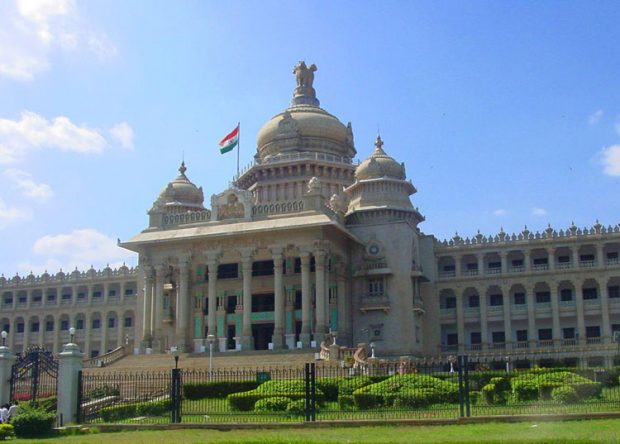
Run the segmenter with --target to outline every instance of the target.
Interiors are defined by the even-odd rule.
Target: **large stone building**
[[[405,167],[386,154],[380,136],[371,155],[357,166],[352,160],[356,154],[352,129],[320,107],[312,84],[315,67],[300,63],[295,70],[297,83],[291,106],[273,117],[259,131],[254,163],[233,180],[235,185],[212,197],[210,208],[205,208],[203,191],[190,181],[182,163],[177,177],[162,190],[149,212],[149,227],[121,245],[139,254],[139,269],[35,276],[0,280],[2,328],[10,332],[10,345],[19,352],[28,343],[45,344],[57,351],[70,325],[77,327],[77,339],[91,356],[127,342],[138,352],[162,352],[173,347],[188,351],[204,351],[206,337],[213,334],[220,351],[285,349],[313,347],[330,332],[337,332],[338,343],[350,345],[373,341],[380,356],[422,356],[463,353],[514,358],[528,363],[560,358],[576,363],[610,365],[617,352],[613,334],[620,331],[620,226],[604,227],[597,223],[590,228],[547,229],[541,233],[499,234],[441,241],[418,229],[424,218],[409,198],[417,191],[406,176]]]

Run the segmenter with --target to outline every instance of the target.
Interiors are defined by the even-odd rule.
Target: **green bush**
[[[383,406],[391,406],[422,407],[439,403],[451,403],[458,402],[458,384],[442,380],[428,375],[414,374],[395,375],[379,383],[371,384],[360,388],[353,392],[354,401],[356,406],[361,409],[368,409]]]
[[[505,404],[507,400],[508,394],[508,390],[510,389],[510,385],[508,381],[505,377],[494,377],[490,379],[488,384],[482,387],[481,393],[486,403],[492,405],[498,405]]]
[[[22,407],[22,411],[12,419],[12,423],[16,436],[20,438],[36,438],[49,436],[51,435],[56,418],[55,414],[46,412],[42,410]]]
[[[579,399],[585,399],[600,395],[602,388],[602,384],[588,379],[573,372],[565,371],[549,371],[545,371],[535,370],[513,378],[510,382],[514,399],[518,401],[524,401],[542,399],[552,399],[552,393],[555,388],[566,386],[572,387],[575,391]]]
[[[100,412],[101,417],[104,422],[113,422],[135,417],[140,416],[159,416],[170,411],[171,405],[171,401],[167,399],[165,400],[118,405],[102,408]]]
[[[555,401],[559,402],[563,404],[575,403],[575,402],[579,401],[579,395],[573,387],[569,386],[561,386],[553,389],[551,393],[551,398]]]
[[[217,381],[219,382],[203,383],[188,383],[183,385],[183,392],[184,398],[191,400],[205,399],[206,398],[217,399],[226,398],[229,394],[248,391],[255,389],[261,384],[255,381]]]
[[[15,433],[13,425],[9,424],[0,424],[0,440],[7,440],[5,439],[11,438],[15,436]]]
[[[227,396],[229,404],[233,410],[244,411],[251,411],[258,400],[271,397],[287,397],[293,399],[305,399],[305,380],[272,380],[264,383],[255,389],[250,391],[238,393],[234,393]],[[316,398],[318,405],[326,399],[324,394],[318,387],[316,390]]]
[[[263,413],[270,412],[282,412],[286,411],[288,406],[292,400],[287,397],[270,397],[258,400],[255,404],[254,409],[255,412]]]
[[[355,405],[354,397],[351,395],[340,395],[338,398],[338,405],[341,410],[351,410]]]
[[[44,398],[37,400],[37,404],[38,408],[46,412],[55,414],[57,409],[57,399],[56,395],[51,397]]]
[[[286,413],[290,415],[291,416],[301,416],[305,415],[305,401],[304,399],[300,399],[298,400],[291,400],[287,406],[286,409]]]
[[[98,399],[110,396],[120,396],[120,388],[107,385],[103,386],[99,387],[93,389],[86,394],[85,399],[90,400]]]

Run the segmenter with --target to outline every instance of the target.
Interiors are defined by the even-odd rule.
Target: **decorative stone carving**
[[[232,187],[217,195],[213,195],[211,199],[212,211],[212,219],[217,220],[242,219],[250,220],[252,212],[252,196],[250,191],[240,189]]]
[[[293,74],[295,74],[298,89],[303,88],[312,88],[314,79],[314,72],[318,69],[314,63],[308,68],[304,61],[300,61],[293,69]]]
[[[340,214],[344,214],[345,213],[347,209],[347,205],[345,201],[342,197],[342,196],[337,194],[333,194],[330,199],[329,203],[329,207],[335,212]]]
[[[308,183],[308,187],[307,192],[309,194],[320,193],[321,191],[321,184],[320,180],[316,177],[312,177]]]

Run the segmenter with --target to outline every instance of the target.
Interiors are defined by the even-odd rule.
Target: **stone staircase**
[[[284,350],[280,351],[252,351],[221,353],[213,352],[213,369],[255,369],[279,367],[301,367],[308,362],[315,362],[315,350]],[[174,357],[168,353],[163,354],[139,355],[129,355],[102,368],[85,368],[84,371],[90,373],[104,373],[111,372],[168,370],[174,368]],[[208,353],[180,353],[179,358],[179,368],[186,369],[209,369],[209,357]]]

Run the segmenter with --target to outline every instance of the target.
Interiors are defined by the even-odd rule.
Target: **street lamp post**
[[[171,354],[173,355],[175,363],[175,370],[179,368],[178,367],[179,355],[180,355],[179,351],[177,347],[172,347],[171,350]]]
[[[375,359],[375,343],[373,342],[370,343],[371,351],[371,358]]]
[[[6,347],[6,340],[8,335],[7,331],[5,331],[3,330],[0,334],[2,338],[2,347]]]
[[[216,339],[215,335],[211,334],[210,333],[207,337],[207,342],[209,346],[209,379],[213,378],[212,377],[212,371],[213,365],[212,367],[213,361],[213,344],[215,343]]]
[[[72,327],[69,329],[70,339],[70,343],[72,343],[74,342],[74,338],[75,334],[76,331],[74,327]]]

